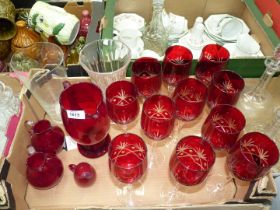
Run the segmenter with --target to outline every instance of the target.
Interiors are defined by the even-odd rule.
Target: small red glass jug
[[[52,126],[50,122],[47,120],[40,120],[35,123],[31,121],[26,121],[25,124],[26,128],[30,134],[31,136],[31,144],[35,149],[38,152],[51,153],[55,154],[62,150],[62,149],[64,142],[64,133],[62,129],[60,127],[56,126]]]

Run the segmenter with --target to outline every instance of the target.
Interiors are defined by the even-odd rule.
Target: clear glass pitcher
[[[64,62],[64,54],[61,48],[57,45],[52,43],[46,42],[38,42],[20,52],[14,53],[12,57],[10,62],[10,66],[12,70],[19,78],[23,82],[24,86],[30,90],[32,94],[40,104],[47,113],[53,122],[58,124],[62,124],[60,113],[59,101],[59,97],[64,88],[62,83],[67,75],[66,70],[63,66]],[[35,70],[28,76],[29,69],[34,69],[38,68],[35,72]]]

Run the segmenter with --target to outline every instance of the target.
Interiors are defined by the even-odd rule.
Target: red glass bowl
[[[202,182],[206,178],[208,174],[215,162],[215,153],[209,143],[205,141],[200,137],[196,136],[188,136],[181,139],[178,143],[170,158],[169,167],[171,174],[180,184],[188,186],[196,185]]]
[[[134,134],[130,133],[124,133],[126,134],[121,134],[117,136],[112,140],[110,145],[108,155],[109,153],[109,167],[112,174],[121,182],[131,184],[129,183],[133,183],[141,178],[145,172],[147,168],[147,149],[146,145],[142,139],[142,138]]]
[[[49,189],[53,187],[58,184],[62,177],[63,173],[63,165],[60,159],[58,158],[57,158],[55,154],[45,153],[38,152],[28,157],[26,164],[27,169],[26,170],[26,176],[29,183],[30,184],[35,188],[42,190]]]
[[[139,95],[140,95],[146,98],[155,94],[159,92],[161,85],[161,65],[159,61],[157,59],[149,57],[143,57],[136,60],[135,61],[132,66],[132,75],[131,80],[134,84]]]
[[[173,94],[173,100],[175,104],[176,110],[176,117],[182,120],[186,121],[190,121],[196,119],[201,113],[203,109],[206,102],[208,89],[207,88],[203,83],[196,79],[192,78],[188,78],[186,79],[181,81],[177,86]]]
[[[142,111],[141,120],[141,127],[146,135],[150,138],[154,140],[162,140],[167,137],[169,136],[172,131],[174,126],[175,116],[175,107],[173,102],[169,97],[162,95],[153,95],[145,100]]]
[[[237,139],[240,133],[243,129],[245,127],[246,121],[242,113],[236,108],[230,105],[216,105],[211,111],[202,126],[202,137],[206,140],[212,145],[214,149],[219,150],[223,149],[228,150],[233,146]]]
[[[193,56],[191,51],[187,48],[182,46],[176,45],[172,46],[171,46],[166,50],[165,55],[162,66],[163,70],[163,81],[169,85],[174,86],[175,86],[179,83],[178,82],[188,77],[189,76],[189,72],[191,68]]]
[[[78,148],[81,154],[87,157],[91,158],[95,158],[100,156],[106,153],[110,140],[108,133],[110,125],[110,120],[108,116],[106,106],[104,102],[101,90],[94,84],[85,82],[82,82],[71,85],[62,92],[59,100],[61,109],[62,120],[66,130],[69,134],[78,144]]]
[[[219,71],[221,72],[216,72],[213,77],[212,81],[209,87],[209,93],[207,102],[209,106],[209,107],[213,107],[219,104],[226,104],[235,105],[237,102],[239,98],[241,91],[244,89],[245,83],[242,77],[236,73],[231,71]]]
[[[124,81],[118,81],[113,83],[109,86],[107,87],[106,92],[106,103],[109,117],[110,117],[113,122],[120,124],[126,124],[132,122],[137,116],[139,112],[139,106],[137,98],[137,93],[135,87],[131,82],[123,80]]]
[[[275,143],[267,136],[261,133],[257,132],[250,132],[241,137],[236,143],[230,151],[227,160],[227,165],[232,174],[236,177],[242,180],[249,181],[255,180],[260,178],[267,174],[271,167],[277,163],[279,159],[279,151]]]
[[[214,73],[220,71],[224,69],[230,57],[230,55],[229,51],[225,48],[217,44],[210,44],[205,46],[202,50],[200,57],[196,66],[195,71],[196,78],[197,78],[203,82],[206,86],[209,86],[211,82]]]

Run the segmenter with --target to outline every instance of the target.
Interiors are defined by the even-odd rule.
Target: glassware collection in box
[[[135,59],[145,56],[153,57],[158,59],[162,59],[165,51],[168,46],[179,45],[186,47],[192,51],[194,59],[198,59],[201,52],[206,45],[211,44],[219,44],[224,46],[230,53],[231,58],[244,57],[262,57],[263,55],[260,48],[260,44],[250,34],[250,29],[246,23],[242,19],[229,14],[215,14],[211,15],[205,20],[199,16],[196,18],[191,28],[188,28],[189,21],[183,16],[178,15],[171,12],[167,13],[164,7],[164,0],[152,0],[152,16],[150,21],[146,23],[144,18],[137,14],[133,13],[122,13],[115,16],[113,24],[115,39],[123,41],[124,43],[128,45],[132,52],[132,58]]]
[[[136,60],[132,66],[132,76],[130,80],[123,74],[114,75],[114,73],[127,68],[127,64],[130,60],[130,50],[117,40],[98,40],[81,50],[83,64],[88,70],[93,83],[83,82],[72,84],[67,81],[63,82],[64,88],[59,98],[60,109],[63,125],[66,131],[78,145],[78,150],[80,154],[88,158],[97,158],[104,155],[108,152],[108,164],[109,170],[116,184],[122,191],[120,196],[126,206],[138,205],[139,196],[134,191],[135,185],[140,186],[144,182],[142,178],[148,170],[152,170],[160,164],[162,160],[160,152],[155,145],[160,142],[164,142],[169,149],[174,151],[169,158],[169,171],[166,171],[175,182],[175,189],[168,189],[172,192],[167,199],[171,204],[177,192],[177,185],[190,186],[198,185],[206,180],[215,162],[217,152],[223,151],[227,153],[227,170],[231,172],[229,179],[239,179],[249,181],[256,180],[267,174],[279,158],[279,151],[273,139],[258,131],[251,132],[244,134],[246,119],[242,112],[235,106],[238,102],[240,94],[244,87],[244,80],[237,73],[225,69],[230,53],[220,45],[208,44],[202,52],[196,68],[196,78],[189,77],[193,53],[183,46],[172,46],[166,50],[163,64],[156,59],[149,57],[143,57]],[[56,126],[52,126],[46,119],[33,123],[29,121],[25,123],[31,139],[31,144],[35,151],[30,152],[27,162],[27,179],[32,186],[39,189],[48,189],[58,184],[63,175],[63,168],[60,160],[56,155],[62,148],[64,133]],[[98,177],[93,166],[85,162],[69,165],[69,169],[73,171],[75,182],[81,187],[90,187]],[[201,137],[193,135],[187,136],[180,132],[180,128],[184,123],[196,120],[204,121],[201,128]],[[89,52],[89,47],[97,44],[98,48],[97,57],[87,56],[83,51]],[[122,132],[111,140],[109,128],[113,125]],[[127,124],[138,123],[141,130],[140,134],[134,134]],[[198,119],[205,108],[209,114],[205,119]],[[95,74],[108,83],[97,84]],[[147,139],[151,140],[151,147],[147,147]],[[167,90],[165,93],[160,92],[164,85]],[[175,146],[174,150],[170,146],[171,143]],[[141,120],[135,121],[138,115]],[[105,53],[111,56],[109,60]],[[169,138],[170,143],[164,141]],[[179,134],[184,135],[178,139]]]

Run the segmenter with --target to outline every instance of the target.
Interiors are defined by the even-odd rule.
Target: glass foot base
[[[80,153],[84,156],[88,158],[97,158],[107,153],[109,144],[111,140],[111,138],[109,134],[108,134],[103,141],[97,144],[93,145],[91,145],[87,146],[78,144],[78,149]]]

